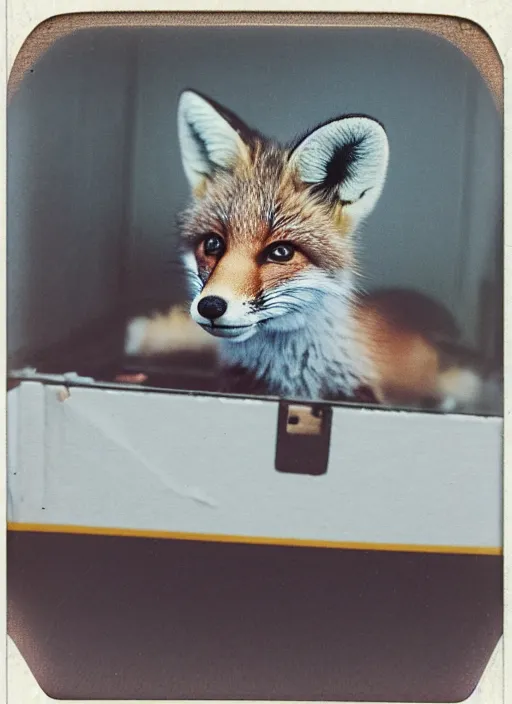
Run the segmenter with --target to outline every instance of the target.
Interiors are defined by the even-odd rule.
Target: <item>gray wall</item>
[[[10,353],[32,347],[45,347],[66,338],[88,321],[100,320],[117,305],[120,294],[119,266],[122,237],[126,231],[127,195],[127,156],[131,147],[127,142],[126,118],[132,66],[126,43],[112,44],[105,34],[97,33],[67,39],[54,45],[25,77],[23,85],[14,97],[8,111],[8,344]]]
[[[10,349],[58,336],[70,325],[104,313],[121,301],[176,300],[184,295],[175,253],[176,217],[188,194],[180,163],[176,133],[176,102],[183,87],[193,87],[212,96],[262,131],[283,140],[344,112],[364,112],[385,123],[392,146],[388,180],[381,201],[365,226],[360,243],[365,286],[408,285],[436,296],[457,314],[469,339],[475,337],[480,282],[492,265],[491,248],[501,227],[501,121],[490,94],[475,68],[454,46],[432,35],[408,30],[269,28],[186,28],[85,31],[60,41],[30,73],[10,109],[9,305]]]

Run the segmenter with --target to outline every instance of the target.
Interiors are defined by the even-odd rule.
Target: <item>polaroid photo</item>
[[[508,108],[504,88],[511,53],[505,29],[512,11],[496,3],[470,8],[455,0],[426,13],[419,2],[366,2],[357,14],[345,3],[322,2],[313,13],[298,3],[280,3],[279,11],[223,11],[208,1],[192,12],[173,4],[150,13],[122,2],[88,8],[70,0],[53,5],[38,1],[31,10],[10,6],[8,17],[6,294],[7,298],[7,625],[13,665],[48,700],[257,700],[339,702],[501,702],[504,616],[503,529],[504,471],[504,139]]]

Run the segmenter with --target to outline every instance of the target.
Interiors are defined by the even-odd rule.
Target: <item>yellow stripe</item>
[[[336,549],[403,552],[438,553],[459,554],[502,555],[502,548],[486,547],[398,544],[329,541],[248,536],[242,536],[218,534],[209,534],[186,532],[176,532],[87,526],[8,522],[7,527],[9,531],[78,534],[165,539],[206,542],[272,545]]]

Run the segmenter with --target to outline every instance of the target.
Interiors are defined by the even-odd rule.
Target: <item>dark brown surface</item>
[[[10,533],[8,537],[8,629],[46,694],[58,698],[233,699],[424,701],[461,701],[473,691],[502,632],[502,561],[500,557],[336,550],[56,534]]]

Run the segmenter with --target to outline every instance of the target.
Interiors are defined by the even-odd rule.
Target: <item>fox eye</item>
[[[203,246],[205,255],[210,256],[220,256],[224,253],[225,249],[225,244],[223,239],[219,236],[215,234],[210,234],[205,237],[203,241]]]
[[[266,253],[266,257],[267,261],[277,263],[282,263],[290,261],[293,257],[296,251],[292,244],[285,243],[277,243],[268,248]]]

